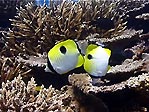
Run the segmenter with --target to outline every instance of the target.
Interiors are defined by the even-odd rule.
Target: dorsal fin
[[[104,48],[104,49],[109,56],[110,58],[111,54],[111,50],[107,48]]]
[[[91,44],[87,47],[86,54],[87,54],[92,50],[98,47],[99,46],[95,44]]]

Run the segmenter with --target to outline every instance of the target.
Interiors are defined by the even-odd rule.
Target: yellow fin
[[[109,56],[111,56],[111,50],[106,48],[104,48],[104,49]]]
[[[87,54],[92,50],[98,47],[98,45],[92,44],[91,44],[87,47],[86,54]]]
[[[80,67],[83,65],[84,61],[84,57],[80,54],[78,58],[78,62],[76,66],[77,67],[75,68]]]
[[[109,64],[108,67],[107,71],[109,71],[111,67]]]
[[[77,44],[75,43],[76,42],[70,39],[69,39],[65,41],[61,44],[64,45],[68,48],[66,49],[72,48],[72,47],[77,49]]]

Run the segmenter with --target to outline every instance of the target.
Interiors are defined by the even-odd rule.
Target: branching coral
[[[0,85],[2,82],[6,82],[7,80],[11,80],[15,78],[13,77],[19,76],[17,75],[21,74],[21,76],[25,78],[25,77],[29,77],[29,75],[30,77],[29,72],[32,70],[30,69],[22,63],[18,63],[17,61],[14,60],[16,59],[8,58],[1,57],[0,62]]]
[[[31,78],[31,81],[28,82],[28,84],[25,84],[20,76],[18,76],[18,77],[11,81],[7,81],[7,82],[2,84],[2,89],[0,89],[0,111],[11,111],[15,112],[20,111],[42,111],[51,112],[55,111],[66,112],[76,112],[97,111],[94,107],[96,107],[101,110],[104,112],[107,112],[106,105],[105,107],[104,103],[97,98],[95,98],[92,96],[88,97],[88,99],[86,99],[85,96],[82,102],[82,103],[78,102],[80,100],[78,96],[75,96],[75,94],[73,88],[70,86],[66,86],[61,89],[61,91],[54,89],[51,85],[47,90],[43,85],[38,93],[36,90],[36,85],[37,85],[34,80],[34,78]],[[85,102],[88,100],[88,103],[90,103],[97,102],[96,106],[94,105],[93,107],[90,105],[84,105],[84,103],[83,102]],[[89,100],[89,99],[93,99],[91,100]]]
[[[100,38],[105,37],[103,38],[108,38],[119,35],[125,30],[126,26],[125,27],[126,22],[123,22],[120,16],[116,10],[116,3],[102,2],[77,2],[79,3],[67,2],[66,1],[61,4],[57,6],[52,5],[51,7],[42,6],[37,7],[32,4],[27,4],[24,9],[21,6],[19,10],[18,8],[18,13],[16,17],[17,18],[12,20],[11,19],[13,28],[4,36],[7,43],[8,48],[11,47],[11,49],[16,49],[18,50],[16,54],[20,53],[24,53],[32,55],[37,55],[37,53],[41,53],[46,52],[52,47],[57,40],[64,40],[69,38],[74,39],[85,39],[89,34],[94,33],[98,33]],[[102,24],[103,21],[107,22],[112,25],[112,27],[107,29]]]
[[[137,19],[140,19],[149,20],[149,13],[144,13],[144,14],[136,16]]]
[[[112,101],[117,99],[118,96],[125,99],[125,96],[131,92],[132,97],[139,94],[147,99],[149,86],[149,68],[148,53],[149,49],[148,44],[148,40],[149,34],[140,34],[144,31],[131,28],[126,30],[127,20],[129,17],[138,15],[145,6],[149,4],[149,2],[145,0],[141,1],[135,1],[125,0],[113,2],[114,1],[85,1],[87,2],[81,1],[74,3],[71,1],[66,1],[58,5],[50,4],[50,7],[44,6],[35,6],[34,4],[30,3],[23,7],[17,8],[18,12],[14,19],[11,19],[12,27],[8,32],[3,32],[4,36],[5,44],[1,49],[0,56],[1,56],[0,63],[1,79],[2,87],[0,90],[0,107],[1,111],[67,111],[78,111],[83,112],[100,110],[107,111],[110,107],[110,101],[114,104],[118,102],[112,102]],[[22,77],[30,75],[31,70],[34,77],[37,78],[37,72],[44,77],[44,76],[48,79],[43,70],[46,63],[46,52],[52,47],[54,46],[57,41],[62,41],[68,39],[68,38],[77,40],[77,42],[83,42],[101,44],[103,43],[112,50],[111,60],[114,61],[110,70],[106,75],[99,80],[100,85],[96,86],[92,84],[92,79],[87,73],[85,74],[80,69],[79,74],[70,74],[69,79],[70,86],[65,86],[60,90],[56,90],[50,86],[48,90],[42,86],[40,92],[35,91],[36,85],[33,78],[29,81],[27,85],[23,82],[20,76],[12,80],[12,79],[20,74]],[[105,100],[109,94],[111,100],[106,100]],[[96,101],[96,106],[91,104]],[[60,83],[55,78],[56,83]],[[117,60],[118,56],[121,60]],[[11,80],[13,81],[6,81]]]
[[[119,13],[123,15],[123,16],[130,15],[130,16],[139,12],[140,13],[142,12],[140,12],[147,4],[148,6],[149,2],[148,0],[140,0],[142,1],[138,0],[133,1],[129,0],[121,0],[123,1],[119,2],[119,4],[117,8],[119,11]]]
[[[18,6],[22,6],[28,3],[29,2],[34,2],[34,0],[1,0],[0,3],[0,17],[1,15],[0,22],[0,27],[5,27],[3,28],[10,27],[11,23],[10,24],[9,18],[14,18],[14,17],[16,14],[16,7]]]
[[[45,55],[39,55],[39,57],[35,56],[27,56],[29,57],[25,59],[21,57],[20,56],[16,58],[17,61],[21,63],[24,63],[26,65],[33,66],[31,67],[36,66],[41,67],[45,67],[45,66],[47,63],[47,55],[43,54]]]
[[[19,76],[12,81],[7,81],[7,83],[3,83],[2,85],[2,89],[0,89],[0,110],[3,111],[43,111],[63,111],[68,112],[79,111],[79,105],[76,100],[75,101],[73,94],[73,90],[70,88],[72,87],[66,87],[64,88],[60,91],[56,90],[51,86],[47,89],[46,89],[42,86],[40,91],[39,92],[38,94],[36,90],[35,91],[36,85],[33,77],[31,80],[32,81],[29,81],[27,85],[23,82],[21,77]]]

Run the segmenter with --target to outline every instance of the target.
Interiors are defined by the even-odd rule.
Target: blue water
[[[45,4],[45,5],[49,6],[50,4],[50,0],[35,0],[35,4],[39,6],[40,4],[41,6]],[[60,3],[64,1],[65,0],[51,0],[56,3]],[[71,1],[77,2],[79,0],[73,0]],[[68,1],[69,1],[70,0],[68,0]]]
[[[38,5],[44,5],[45,2],[46,5],[50,5],[50,0],[35,0],[36,5],[40,6]]]

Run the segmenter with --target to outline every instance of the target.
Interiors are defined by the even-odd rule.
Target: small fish
[[[34,88],[36,92],[37,90],[39,92],[40,91],[42,87],[41,86],[37,86]]]
[[[111,55],[111,50],[107,49],[108,48],[103,48],[103,47],[92,44],[90,44],[87,49],[86,52],[86,54],[84,58],[85,62],[84,60],[84,68],[86,71],[87,72],[91,75],[91,77],[95,78],[99,78],[100,77],[105,76],[105,75],[110,68],[109,63],[109,59]]]
[[[80,53],[77,45],[75,42],[75,41],[68,39],[68,40],[61,42],[57,44],[51,49],[50,50],[48,53],[48,57],[47,61],[48,59],[47,67],[45,69],[46,72],[49,72],[59,74],[64,74],[78,67],[82,66],[84,62],[84,58],[83,57]]]

